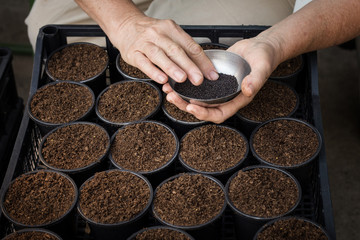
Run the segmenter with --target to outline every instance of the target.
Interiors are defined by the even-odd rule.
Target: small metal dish
[[[175,87],[177,83],[174,79],[169,78],[169,83],[172,88],[181,98],[188,102],[202,106],[215,106],[228,101],[234,98],[240,93],[242,80],[249,74],[251,70],[250,66],[245,59],[244,59],[239,55],[228,51],[222,50],[204,50],[205,53],[211,61],[216,69],[218,73],[222,73],[234,76],[238,82],[238,86],[237,91],[229,95],[223,97],[210,99],[200,99],[192,98],[188,96],[185,96],[176,92]]]

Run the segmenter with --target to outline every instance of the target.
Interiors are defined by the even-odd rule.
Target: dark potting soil
[[[45,232],[33,231],[30,231],[26,232],[18,233],[16,232],[10,236],[7,237],[3,240],[58,240],[58,238],[50,234]]]
[[[186,122],[199,122],[202,121],[198,119],[193,115],[187,112],[181,110],[175,105],[167,101],[164,101],[164,105],[165,109],[169,114],[171,116],[175,119],[178,120]]]
[[[300,69],[302,62],[302,60],[301,55],[298,56],[285,61],[278,66],[273,72],[270,77],[285,77],[291,75]]]
[[[171,159],[175,153],[176,149],[176,139],[169,130],[162,126],[162,125],[150,122],[142,122],[135,124],[127,125],[119,130],[111,146],[111,155],[115,162],[122,168],[139,172],[147,172],[155,170],[161,167]]]
[[[51,166],[61,169],[75,169],[87,166],[99,160],[106,152],[107,148],[110,143],[106,131],[99,127],[100,126],[85,124],[76,124],[63,127],[57,130],[47,137],[42,149],[42,154],[45,161]]]
[[[57,52],[49,59],[48,64],[48,69],[51,75],[55,78],[60,80],[83,81],[95,76],[101,73],[105,68],[107,64],[108,58],[106,51],[100,47],[90,44],[73,44],[75,45],[70,45]]]
[[[50,123],[54,123],[58,124],[63,123],[67,123],[78,119],[85,115],[91,107],[93,102],[93,97],[90,91],[86,87],[75,84],[67,83],[68,82],[56,83],[58,84],[49,85],[37,91],[31,101],[30,108],[32,113],[34,117],[45,122]]]
[[[265,229],[258,235],[257,240],[267,240],[271,239],[282,240],[328,240],[328,238],[325,234],[320,228],[313,224],[309,222],[302,220],[294,218],[290,218],[285,220],[280,220],[272,224]]]
[[[92,179],[84,183],[84,184],[80,190],[80,209],[83,214],[94,222],[108,224],[119,223],[131,220],[144,210],[150,199],[150,190],[148,185],[144,180],[129,172],[116,171],[102,172],[96,173]]]
[[[143,119],[155,111],[155,110],[160,103],[160,98],[158,92],[154,88],[147,84],[143,82],[123,82],[125,83],[111,85],[107,91],[101,96],[98,102],[98,110],[102,117],[112,122],[119,123],[131,122]]]
[[[186,235],[178,231],[170,229],[162,228],[159,228],[155,229],[149,229],[137,235],[136,236],[134,240],[191,240]]]
[[[17,178],[8,190],[5,197],[4,206],[9,216],[17,222],[28,225],[35,225],[46,224],[58,219],[64,215],[71,207],[75,200],[75,189],[71,182],[66,178],[58,173],[52,172],[40,171],[36,173],[23,175]]]
[[[127,74],[129,76],[140,79],[151,79],[148,76],[139,69],[127,63],[120,57],[119,60],[120,69],[121,69],[123,73]]]
[[[180,155],[184,162],[195,169],[206,172],[222,172],[236,165],[239,161],[243,159],[247,149],[247,142],[240,134],[233,130],[228,128],[215,125],[207,125],[195,129],[187,133],[181,141]]]
[[[219,73],[219,78],[216,80],[209,80],[205,78],[202,84],[198,86],[193,85],[188,79],[182,83],[175,83],[174,90],[178,93],[184,96],[196,99],[214,99],[223,97],[227,96],[236,92],[238,88],[238,83],[235,77],[227,74]]]
[[[156,190],[156,194],[154,198],[154,210],[160,219],[174,225],[181,226],[194,226],[206,223],[216,217],[220,212],[224,206],[225,198],[224,193],[220,186],[210,179],[202,175],[198,174],[192,175],[188,174],[184,174],[163,184]]]
[[[291,166],[300,164],[306,161],[315,154],[319,146],[319,142],[316,133],[311,128],[304,124],[296,121],[286,120],[278,120],[269,123],[260,128],[255,134],[253,140],[253,147],[255,151],[261,158],[270,163],[282,166]]]
[[[289,116],[296,106],[297,102],[297,98],[294,92],[290,88],[283,84],[277,83],[273,81],[267,81],[251,102],[246,106],[238,111],[240,115],[247,119],[259,122],[263,122],[275,118],[280,117],[284,117]]]
[[[204,50],[217,49],[221,50],[225,50],[228,48],[226,47],[221,46],[210,44],[211,43],[207,44],[201,44],[201,46],[203,49]]]
[[[229,187],[229,197],[234,206],[241,212],[253,216],[262,217],[266,218],[279,216],[284,214],[294,207],[298,199],[299,191],[295,182],[287,175],[277,170],[264,168],[259,168],[246,171],[239,171],[237,175],[231,180]]]

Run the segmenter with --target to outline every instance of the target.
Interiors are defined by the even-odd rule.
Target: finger
[[[167,83],[163,85],[162,88],[163,92],[165,92],[167,94],[173,91],[173,90],[170,85],[171,84]]]
[[[184,100],[180,97],[174,92],[169,92],[171,93],[167,94],[166,99],[171,103],[177,106],[180,110],[185,111],[186,111],[187,107],[190,104]]]

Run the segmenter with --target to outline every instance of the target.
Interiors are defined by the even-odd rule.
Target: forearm
[[[351,39],[360,34],[360,0],[314,0],[297,12],[260,34],[258,37],[270,42],[277,50],[278,56],[275,58],[278,64],[285,60],[303,53],[336,45]]]
[[[120,29],[122,24],[126,22],[129,19],[135,16],[145,16],[135,5],[131,0],[100,0],[102,1],[94,0],[74,0],[91,18],[95,20],[108,36]]]

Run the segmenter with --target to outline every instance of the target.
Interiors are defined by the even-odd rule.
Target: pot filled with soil
[[[222,50],[226,50],[230,47],[228,45],[220,43],[206,42],[198,44],[203,48],[203,50],[217,49]]]
[[[110,139],[109,135],[104,128],[97,124],[88,122],[76,122],[74,123],[66,124],[53,130],[44,137],[40,145],[40,149],[39,153],[41,162],[48,168],[69,174],[79,186],[94,173],[105,169],[104,159],[105,159],[110,148]]]
[[[44,135],[53,129],[63,124],[82,120],[86,120],[91,117],[92,111],[95,105],[95,97],[93,91],[87,86],[83,84],[74,82],[54,82],[46,85],[37,90],[31,97],[27,108],[29,113],[30,118],[34,121],[39,128],[42,135]]]
[[[10,183],[2,197],[1,202],[1,208],[5,217],[14,224],[17,229],[30,228],[45,228],[55,232],[65,238],[73,234],[72,230],[74,218],[74,208],[76,204],[78,196],[78,190],[76,185],[72,179],[63,173],[50,170],[38,170],[40,171],[29,172],[21,175]]]
[[[118,128],[128,124],[136,122],[150,118],[158,112],[160,108],[162,99],[160,90],[153,84],[149,82],[135,81],[120,81],[122,82],[114,83],[107,88],[98,96],[95,110],[97,115],[106,125],[110,132],[115,132]]]
[[[250,140],[250,148],[254,157],[263,164],[283,169],[292,173],[302,184],[306,184],[311,178],[313,164],[314,160],[320,152],[322,144],[322,139],[319,132],[315,127],[304,121],[293,118],[278,118],[263,123],[256,128],[252,134]]]
[[[199,173],[211,175],[215,177],[225,184],[230,176],[237,170],[238,170],[248,155],[249,149],[248,142],[244,135],[235,129],[230,127],[219,125],[209,124],[194,129],[188,132],[180,141],[179,159],[182,165],[188,170]]]
[[[174,131],[164,124],[156,121],[143,121],[141,122],[127,125],[120,129],[113,135],[109,157],[113,165],[118,168],[130,170],[141,174],[147,177],[154,187],[155,186],[165,179],[172,175],[175,171],[174,166],[174,162],[178,154],[179,148],[179,141]]]
[[[223,185],[216,179],[207,175],[192,173],[183,173],[169,178],[160,184],[156,189],[154,193],[154,200],[152,208],[153,215],[159,222],[168,226],[184,230],[196,239],[221,239],[221,234],[222,226],[221,221],[223,213],[226,207],[225,195]]]
[[[101,47],[91,43],[73,43],[62,46],[51,53],[45,65],[45,71],[46,73],[52,81],[71,81],[80,82],[90,86],[95,93],[99,93],[106,85],[106,71],[109,62],[109,58],[106,51]]]
[[[137,232],[130,236],[127,240],[194,240],[194,238],[189,235],[189,234],[182,230],[173,228],[172,227],[162,226],[155,226],[153,227],[145,228]]]
[[[292,216],[294,217],[285,217],[274,220],[268,223],[261,228],[255,235],[254,240],[265,240],[269,239],[286,240],[290,239],[295,240],[330,240],[330,238],[324,229],[318,224],[305,218]]]
[[[151,81],[151,79],[144,73],[139,69],[129,64],[124,61],[120,54],[118,54],[116,60],[116,67],[118,71],[124,79],[136,80],[147,81]]]
[[[36,228],[34,229],[25,229],[15,232],[4,237],[2,240],[62,240],[62,238],[53,232],[50,231],[45,229]]]
[[[237,172],[230,177],[225,187],[226,196],[228,204],[235,215],[236,232],[239,239],[252,239],[255,234],[260,227],[270,220],[290,214],[297,206],[301,199],[301,187],[297,180],[290,174],[283,170],[274,168],[269,166],[258,166],[254,165],[245,168]]]
[[[89,223],[91,230],[90,234],[96,239],[125,239],[141,228],[146,220],[147,214],[153,198],[153,193],[152,186],[146,178],[139,174],[130,171],[114,169],[97,173],[82,184],[80,188],[80,195],[77,209],[81,217]]]
[[[187,112],[181,110],[175,105],[169,102],[164,99],[163,101],[162,108],[164,114],[167,118],[170,121],[167,121],[169,125],[170,126],[174,129],[178,137],[182,137],[185,133],[194,128],[202,125],[206,122],[196,118],[195,116]]]
[[[302,55],[299,55],[299,56],[289,59],[285,61],[278,65],[278,66],[271,74],[269,78],[275,80],[286,83],[287,84],[293,87],[296,87],[296,83],[299,77],[299,75],[304,65],[304,59]]]
[[[276,118],[283,117],[289,117],[293,115],[298,108],[299,104],[299,98],[297,94],[294,89],[285,84],[279,82],[268,80],[260,90],[252,101],[246,106],[238,111],[236,114],[240,121],[238,125],[241,130],[249,137],[251,133],[260,123]]]

